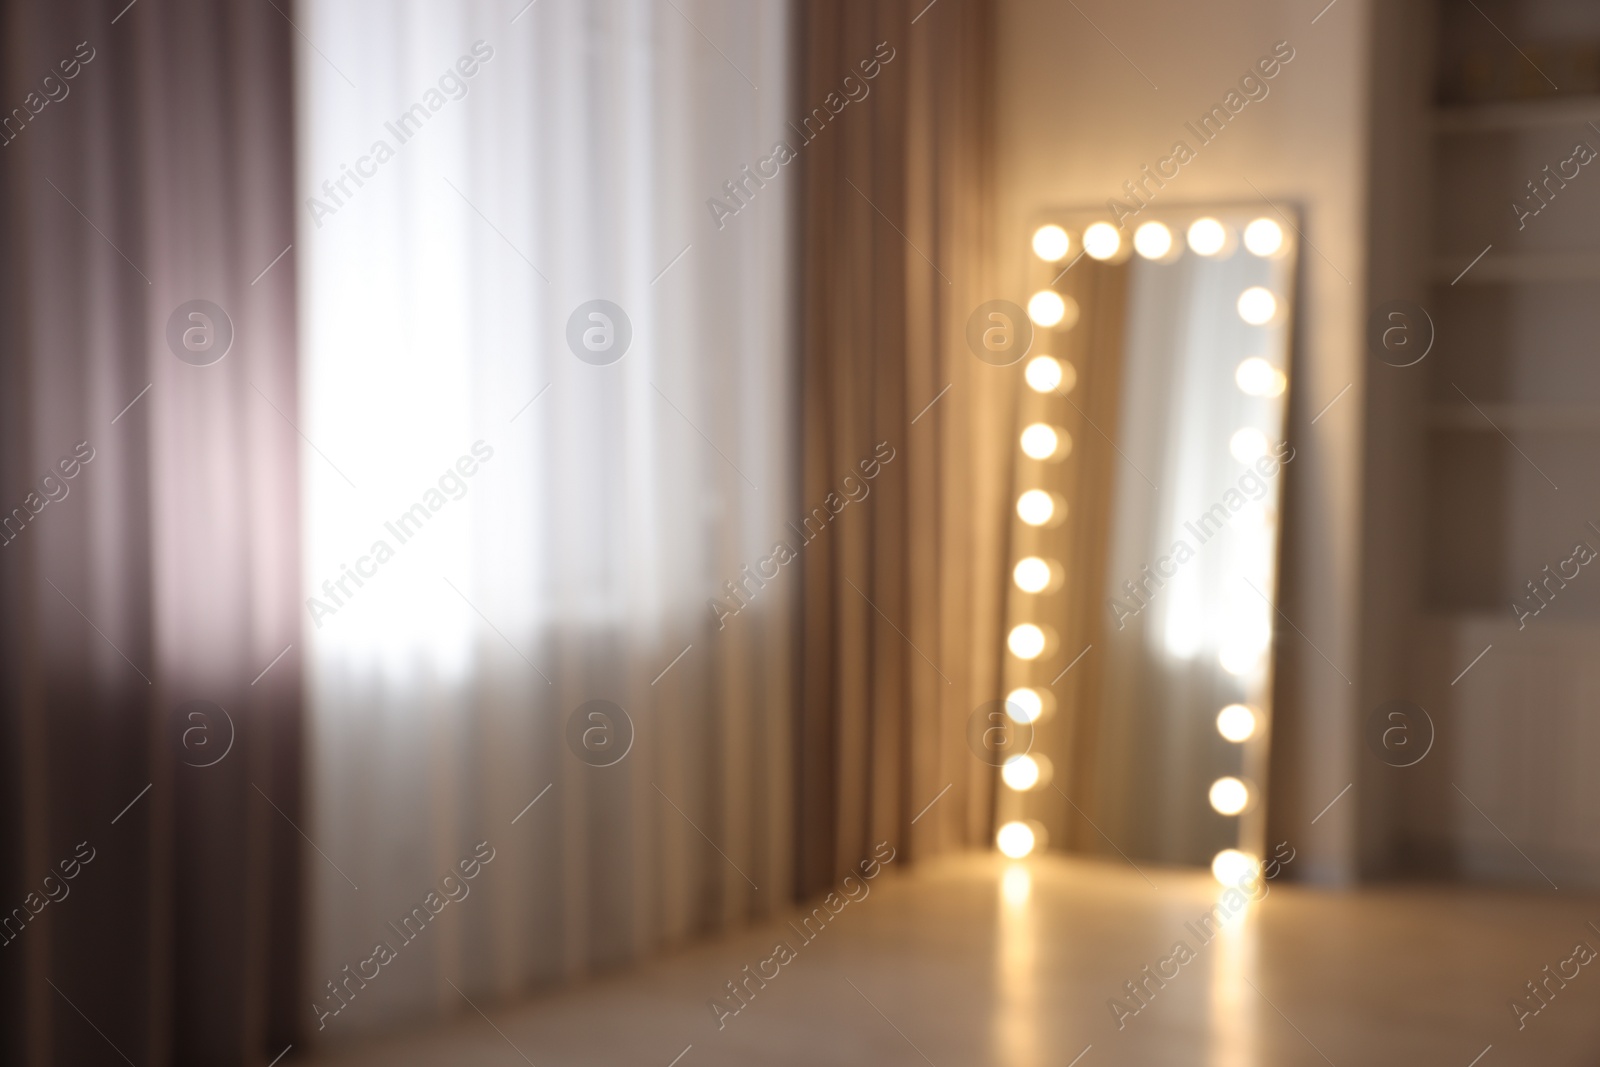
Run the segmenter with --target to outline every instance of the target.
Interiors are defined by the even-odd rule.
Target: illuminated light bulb
[[[1280,226],[1271,219],[1262,217],[1252,221],[1244,230],[1244,242],[1247,249],[1252,253],[1260,257],[1272,257],[1282,249],[1284,242],[1284,235]]]
[[[1033,295],[1028,302],[1027,311],[1031,320],[1038,325],[1045,327],[1053,327],[1065,316],[1065,304],[1060,295],[1050,290],[1041,290]]]
[[[1091,257],[1098,260],[1108,260],[1117,254],[1121,246],[1121,238],[1116,228],[1106,222],[1098,222],[1089,226],[1085,231],[1083,237],[1084,250]]]
[[[1024,858],[1034,850],[1036,842],[1036,836],[1033,830],[1026,822],[1014,821],[1005,824],[997,831],[996,844],[1000,852],[1009,858],[1016,859]]]
[[[1030,790],[1039,784],[1041,776],[1039,764],[1031,755],[1020,755],[1009,758],[1002,767],[1002,779],[1008,787],[1019,792]]]
[[[1249,790],[1245,783],[1236,777],[1228,776],[1215,780],[1209,789],[1209,801],[1214,810],[1221,814],[1229,816],[1237,815],[1245,809],[1249,802]]]
[[[1230,454],[1241,463],[1249,464],[1267,453],[1269,446],[1267,439],[1261,431],[1253,427],[1245,427],[1238,430],[1231,436],[1229,444]]]
[[[1046,638],[1042,628],[1030,623],[1016,625],[1010,632],[1006,642],[1012,654],[1023,660],[1034,660],[1045,650]]]
[[[1237,386],[1247,395],[1259,397],[1274,397],[1282,394],[1286,387],[1286,377],[1266,360],[1259,357],[1251,357],[1242,361],[1236,369],[1235,378]]]
[[[1027,363],[1024,373],[1028,386],[1036,392],[1047,393],[1055,390],[1062,380],[1063,373],[1061,364],[1051,356],[1036,356]]]
[[[1056,453],[1058,446],[1058,435],[1051,426],[1041,423],[1034,423],[1025,428],[1020,437],[1020,449],[1030,458],[1038,460],[1048,459]]]
[[[1050,586],[1052,579],[1052,570],[1049,563],[1042,558],[1029,556],[1019,561],[1014,568],[1013,576],[1016,585],[1025,592],[1032,593],[1042,592]]]
[[[1272,321],[1277,312],[1277,302],[1272,293],[1264,287],[1255,286],[1247,289],[1239,296],[1237,303],[1238,313],[1245,322],[1252,325],[1264,325]]]
[[[1218,713],[1216,723],[1219,734],[1230,742],[1241,743],[1253,736],[1256,728],[1256,715],[1247,705],[1233,704],[1225,707]]]
[[[1026,724],[1038,721],[1043,715],[1044,703],[1040,694],[1034,689],[1024,687],[1010,691],[1005,700],[1005,709],[1008,716],[1014,721],[1020,724]]]
[[[1169,228],[1159,222],[1151,221],[1141,225],[1136,229],[1133,240],[1135,250],[1146,259],[1158,260],[1168,255],[1173,246],[1173,237]]]
[[[1035,254],[1041,259],[1047,262],[1058,262],[1070,251],[1070,236],[1062,227],[1051,224],[1040,227],[1034,233],[1032,239],[1032,247]]]
[[[1032,526],[1041,526],[1050,522],[1055,515],[1056,509],[1054,498],[1046,491],[1036,489],[1026,491],[1018,498],[1017,511],[1019,518],[1025,523]]]
[[[1190,247],[1196,254],[1208,257],[1216,255],[1226,246],[1228,234],[1226,229],[1219,220],[1209,217],[1202,217],[1190,225],[1187,232],[1187,241]]]
[[[1212,872],[1216,880],[1224,886],[1235,887],[1254,880],[1259,872],[1259,863],[1256,858],[1248,853],[1235,849],[1225,849],[1216,854],[1212,862]]]

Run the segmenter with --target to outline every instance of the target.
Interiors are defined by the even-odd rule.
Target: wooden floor
[[[1600,1063],[1600,962],[1580,968],[1521,1029],[1508,1003],[1548,966],[1559,968],[1580,940],[1600,950],[1600,896],[1407,886],[1338,894],[1277,884],[1245,917],[1206,943],[1187,926],[1204,917],[1218,896],[1209,874],[1149,868],[1147,880],[1127,865],[1046,856],[1015,864],[991,855],[966,855],[925,864],[912,873],[886,874],[808,943],[783,923],[745,932],[561,994],[482,1015],[469,1008],[452,1024],[331,1052],[312,1062],[333,1067],[432,1065],[639,1065],[643,1067],[856,1064],[874,1067],[974,1065],[1293,1067],[1592,1065]],[[718,1020],[706,1003],[767,957],[780,937],[795,951],[740,1012]],[[1162,965],[1169,978],[1137,1014],[1116,1018],[1107,1001],[1139,1006],[1123,986],[1171,955],[1179,939],[1195,950],[1189,962]]]

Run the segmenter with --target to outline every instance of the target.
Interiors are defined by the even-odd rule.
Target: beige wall
[[[1359,786],[1312,826],[1311,819],[1358,775],[1363,702],[1359,616],[1363,421],[1367,410],[1363,332],[1367,292],[1370,0],[1339,0],[1312,25],[1320,4],[1246,0],[1200,5],[1160,0],[1131,4],[1108,0],[1001,0],[999,47],[999,261],[1008,271],[1006,297],[1018,299],[1029,218],[1042,207],[1103,204],[1181,138],[1194,142],[1182,125],[1210,108],[1278,41],[1287,40],[1296,52],[1262,101],[1252,102],[1159,193],[1158,204],[1204,201],[1260,202],[1260,194],[1301,211],[1309,247],[1304,249],[1289,434],[1298,456],[1285,483],[1285,547],[1280,607],[1305,637],[1280,624],[1271,834],[1295,842],[1299,875],[1325,882],[1347,882],[1358,874]],[[1313,426],[1310,420],[1348,385],[1352,388]],[[1106,754],[1107,762],[1147,757],[1126,751]]]

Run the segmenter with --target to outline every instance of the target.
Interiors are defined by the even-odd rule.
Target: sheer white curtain
[[[782,0],[561,0],[486,2],[304,0],[298,5],[299,235],[302,322],[310,805],[310,988],[323,1038],[465,1003],[451,983],[476,1000],[582,972],[780,905],[791,883],[791,705],[794,575],[764,583],[722,627],[707,601],[764,557],[795,510],[789,216],[798,176],[786,168],[719,229],[705,202],[772,149],[787,116],[789,14]],[[616,713],[568,729],[575,708],[597,698],[622,707],[635,735],[621,762],[601,767],[628,731]],[[460,885],[440,882],[485,840],[495,857]],[[598,299],[623,309],[576,316],[581,360],[567,340],[573,312]],[[589,353],[581,331],[610,328],[612,350]]]

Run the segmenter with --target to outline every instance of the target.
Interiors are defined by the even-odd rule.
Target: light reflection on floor
[[[1261,1062],[1254,1037],[1257,1032],[1260,995],[1246,983],[1249,977],[1258,973],[1256,954],[1258,931],[1254,904],[1224,920],[1217,935],[1207,950],[1211,953],[1209,1060],[1210,1067],[1228,1067]],[[1224,892],[1219,889],[1215,899],[1219,905]]]
[[[1032,903],[1032,877],[1028,863],[1013,861],[1008,864],[1000,880],[996,979],[995,1042],[1003,1062],[1024,1064],[1043,1063],[1038,1023],[1040,1014],[1038,1001],[1040,985],[1036,971],[1037,935]]]
[[[1219,900],[1209,871],[1144,866],[1148,881],[1124,862],[1034,856],[1016,863],[988,853],[950,856],[878,879],[870,899],[848,909],[721,1031],[706,1003],[746,963],[769,953],[782,921],[672,954],[636,969],[513,1006],[478,1001],[494,1022],[465,1011],[443,1026],[353,1046],[317,1062],[333,1067],[524,1064],[664,1066],[691,1045],[677,1067],[843,1064],[876,1067],[1069,1067],[1139,1067],[1410,1067],[1467,1064],[1493,1044],[1480,1066],[1589,1067],[1600,1060],[1600,981],[1580,977],[1521,1032],[1506,1004],[1541,965],[1567,953],[1590,919],[1600,922],[1600,895],[1408,886],[1335,894],[1275,881],[1269,895],[1211,939],[1122,1028],[1107,1003],[1181,939]]]

